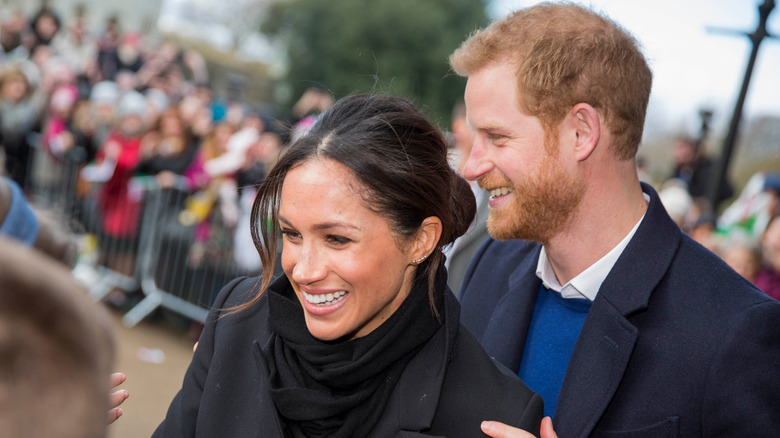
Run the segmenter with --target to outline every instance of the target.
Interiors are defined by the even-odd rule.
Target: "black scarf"
[[[427,295],[427,281],[419,281],[395,313],[374,331],[363,337],[347,341],[320,341],[309,333],[305,323],[303,310],[288,279],[282,275],[269,289],[270,323],[273,333],[267,350],[270,373],[270,394],[283,422],[287,427],[285,435],[293,437],[345,437],[368,436],[381,416],[392,391],[407,363],[442,325],[432,314]],[[446,275],[440,275],[436,282],[436,308],[444,321],[443,291],[446,286]]]

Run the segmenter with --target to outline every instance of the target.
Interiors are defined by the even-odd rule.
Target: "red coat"
[[[140,137],[123,137],[120,133],[113,132],[108,137],[104,145],[114,141],[121,145],[121,151],[117,159],[116,167],[111,177],[103,186],[100,193],[100,202],[102,217],[102,228],[106,235],[117,238],[132,238],[136,236],[140,212],[140,196],[131,193],[129,189],[129,182],[140,160]],[[105,151],[101,150],[98,154],[98,159],[102,158]]]

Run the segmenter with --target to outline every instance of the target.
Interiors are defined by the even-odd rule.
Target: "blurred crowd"
[[[687,137],[681,137],[676,140],[673,151],[674,165],[672,174],[660,185],[659,196],[670,215],[687,234],[720,257],[738,273],[776,300],[780,300],[780,174],[764,171],[756,172],[737,195],[730,182],[724,181],[716,198],[718,203],[713,207],[711,192],[715,163],[705,152],[701,140]]]
[[[154,43],[136,31],[123,31],[119,19],[110,17],[97,34],[86,28],[83,11],[77,11],[73,20],[64,24],[53,10],[43,8],[29,18],[17,12],[0,23],[0,159],[5,174],[28,192],[31,187],[71,187],[69,209],[80,223],[81,231],[97,237],[100,248],[123,248],[126,256],[100,261],[115,270],[131,276],[143,205],[138,185],[139,176],[158,189],[176,188],[189,194],[181,206],[171,206],[180,225],[195,228],[186,259],[192,265],[226,256],[239,272],[257,272],[260,268],[259,258],[249,236],[249,214],[255,186],[274,163],[284,143],[311,125],[314,116],[333,103],[329,94],[315,88],[307,91],[282,123],[262,106],[253,106],[239,100],[215,97],[205,59],[196,51],[183,48],[173,42]]]

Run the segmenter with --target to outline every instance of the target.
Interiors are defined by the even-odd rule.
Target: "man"
[[[634,160],[640,140],[653,76],[634,39],[614,22],[573,4],[542,4],[518,12],[472,35],[449,59],[456,73],[468,77],[465,96],[469,122],[476,137],[464,174],[490,193],[489,239],[474,256],[461,288],[462,320],[491,355],[514,371],[545,399],[546,413],[552,416],[555,431],[562,437],[607,436],[772,436],[780,429],[780,307],[680,231],[664,210],[654,189],[638,181]],[[492,437],[527,436],[498,423],[485,422],[482,430]],[[548,419],[542,422],[542,436],[554,436]]]
[[[448,275],[448,285],[457,298],[459,294],[460,286],[469,263],[471,259],[488,235],[486,224],[488,216],[488,198],[487,193],[480,189],[474,181],[470,183],[475,195],[477,208],[475,217],[468,231],[453,242],[451,246],[444,249],[446,257],[445,265]],[[453,110],[452,125],[452,131],[457,160],[456,164],[458,173],[462,175],[464,166],[471,152],[473,138],[471,130],[467,123],[465,103],[461,100],[457,102]]]
[[[700,140],[688,137],[681,137],[676,140],[673,152],[673,156],[675,164],[674,171],[671,177],[685,182],[688,191],[693,199],[707,199],[711,184],[715,181],[718,163],[708,156]],[[716,205],[709,207],[714,210],[718,210],[718,205],[724,200],[733,196],[734,190],[730,183],[726,178],[719,189]]]

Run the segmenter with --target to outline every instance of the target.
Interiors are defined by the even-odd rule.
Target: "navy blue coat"
[[[663,208],[656,192],[650,186],[642,185],[651,200],[643,222],[601,286],[576,343],[564,380],[556,409],[554,427],[561,438],[595,436],[619,437],[780,436],[780,303],[772,300],[728,267],[719,258],[682,233]],[[540,282],[535,273],[540,246],[529,242],[488,240],[476,254],[467,272],[461,291],[462,322],[478,338],[488,353],[514,371],[518,370]]]
[[[445,324],[418,352],[406,366],[371,437],[484,437],[480,430],[480,421],[487,419],[504,421],[538,434],[543,408],[541,397],[530,390],[514,375],[488,356],[473,337],[458,323],[459,304],[448,290],[445,302]],[[239,313],[219,318],[220,313],[215,310],[210,313],[196,351],[185,376],[183,386],[170,405],[166,418],[154,434],[155,438],[213,437],[260,438],[282,437],[281,423],[269,394],[268,371],[265,351],[272,332],[268,320],[268,299],[265,295],[256,305]],[[256,290],[258,278],[244,278],[233,281],[221,291],[214,305],[215,309],[229,308],[247,301]]]

